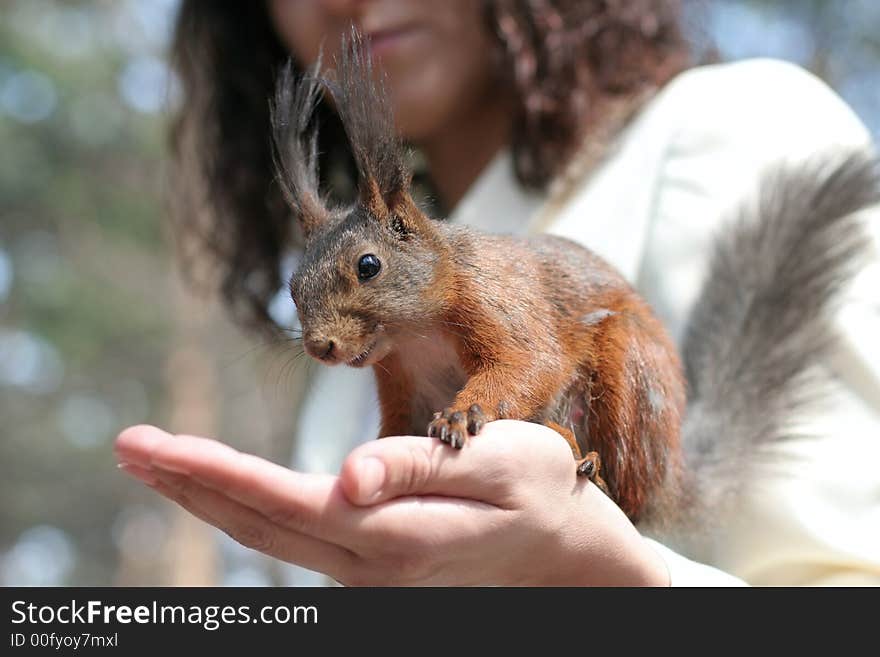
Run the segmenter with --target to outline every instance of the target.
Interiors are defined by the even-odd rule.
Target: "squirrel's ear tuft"
[[[380,218],[389,217],[403,205],[412,205],[408,191],[411,175],[405,163],[404,146],[396,132],[391,105],[388,99],[382,76],[375,77],[367,43],[353,26],[350,38],[343,37],[340,56],[336,60],[336,79],[325,79],[324,84],[331,95],[347,134],[359,174],[360,201],[371,213]]]
[[[321,62],[320,57],[312,70],[296,78],[292,63],[289,59],[277,79],[274,101],[270,103],[270,116],[273,140],[273,156],[277,179],[287,202],[296,215],[306,238],[320,224],[328,219],[329,213],[319,191],[317,153],[317,130],[309,127],[321,88],[319,77]]]

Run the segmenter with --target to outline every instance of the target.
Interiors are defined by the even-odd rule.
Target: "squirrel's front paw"
[[[442,442],[447,443],[457,449],[461,449],[464,445],[468,436],[477,435],[486,422],[486,418],[480,406],[475,403],[465,411],[448,408],[441,412],[435,413],[434,418],[429,425],[427,433],[429,437],[438,437]]]

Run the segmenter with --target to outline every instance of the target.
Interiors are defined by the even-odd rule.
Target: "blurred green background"
[[[118,472],[111,449],[113,436],[126,425],[148,421],[176,431],[216,435],[238,447],[287,463],[292,448],[294,387],[289,349],[239,334],[213,304],[191,298],[178,281],[167,234],[163,199],[165,129],[176,86],[164,60],[177,6],[177,0],[0,0],[0,585],[229,584],[315,583],[319,580],[301,571],[281,566],[241,548],[220,533],[199,524]],[[702,2],[694,15],[695,35],[710,39],[724,59],[766,55],[795,60],[823,76],[849,101],[876,135],[880,127],[880,1],[758,1]]]
[[[176,278],[164,209],[166,123],[176,90],[164,61],[177,4],[174,0],[84,2],[4,1],[0,5],[0,437],[0,583],[7,585],[91,585],[204,582],[261,584],[280,580],[266,562],[191,520],[117,471],[110,446],[119,429],[147,421],[183,432],[220,433],[236,446],[288,462],[292,436],[288,361],[280,347],[239,335],[216,307],[188,298]]]

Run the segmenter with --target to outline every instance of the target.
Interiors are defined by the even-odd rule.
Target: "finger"
[[[474,546],[469,544],[473,539],[489,535],[507,522],[509,512],[496,506],[465,498],[427,495],[401,497],[369,507],[364,507],[358,522],[358,529],[366,539],[365,544],[368,548],[390,546],[397,552],[409,553],[413,555],[431,553],[435,562],[445,555],[454,559],[460,554],[456,546],[463,545],[472,553]]]
[[[154,427],[144,425],[127,429],[117,438],[116,451],[121,460],[155,470],[159,469],[187,475],[207,487],[223,493],[227,497],[253,509],[273,522],[301,534],[309,535],[336,544],[352,545],[355,538],[352,529],[354,509],[339,489],[338,478],[328,475],[307,474],[299,473],[251,455],[245,454],[214,440],[184,435],[174,436]]]
[[[114,444],[114,450],[121,463],[138,466],[145,469],[150,468],[151,454],[158,441],[165,439],[169,434],[156,427],[149,425],[136,425],[126,429],[118,435]]]
[[[462,498],[420,496],[395,499],[392,503],[375,505],[363,509],[356,524],[368,545],[389,545],[406,543],[410,547],[430,543],[432,539],[426,525],[441,527],[445,539],[470,536],[476,531],[481,531],[500,518],[498,508],[481,502]],[[179,504],[201,519],[221,529],[243,544],[266,553],[275,542],[263,532],[260,525],[266,523],[266,518],[255,511],[183,475],[161,470],[148,470],[139,466],[123,463],[121,469]],[[353,555],[350,549],[315,539],[319,550],[337,548]],[[298,559],[271,552],[275,556],[301,564]]]
[[[216,527],[244,546],[276,558],[327,574],[339,582],[373,584],[406,583],[430,583],[423,577],[428,573],[442,573],[460,560],[463,553],[473,554],[473,542],[503,523],[503,511],[474,501],[443,498],[405,498],[364,510],[356,524],[367,550],[363,556],[345,548],[278,527],[253,510],[182,475],[159,470],[150,476],[151,487],[203,521]]]
[[[119,469],[141,481],[143,483],[151,487],[155,487],[157,480],[156,474],[151,470],[132,464],[123,462],[118,465]]]
[[[340,484],[348,499],[356,505],[372,505],[395,497],[411,495],[440,495],[470,498],[503,507],[507,505],[516,482],[526,480],[535,473],[558,475],[560,482],[575,478],[570,448],[559,434],[541,425],[515,421],[498,421],[486,425],[479,435],[470,439],[463,450],[453,450],[436,439],[409,436],[385,438],[358,446],[346,460],[340,473]]]
[[[337,579],[344,579],[357,561],[356,555],[346,548],[295,532],[276,525],[252,509],[200,484],[184,475],[160,471],[154,474],[153,488],[200,519],[218,528],[244,546],[285,561],[327,574]]]

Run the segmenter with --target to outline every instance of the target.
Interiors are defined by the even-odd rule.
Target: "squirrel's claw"
[[[428,437],[438,437],[442,442],[450,444],[454,449],[462,449],[468,437],[478,434],[485,423],[486,419],[479,405],[474,404],[465,411],[456,410],[452,408],[448,408],[441,412],[437,412],[428,427],[427,433]]]
[[[577,467],[577,475],[586,477],[601,489],[604,493],[609,494],[607,486],[599,474],[601,466],[601,461],[598,452],[589,452],[584,458],[576,461]]]

